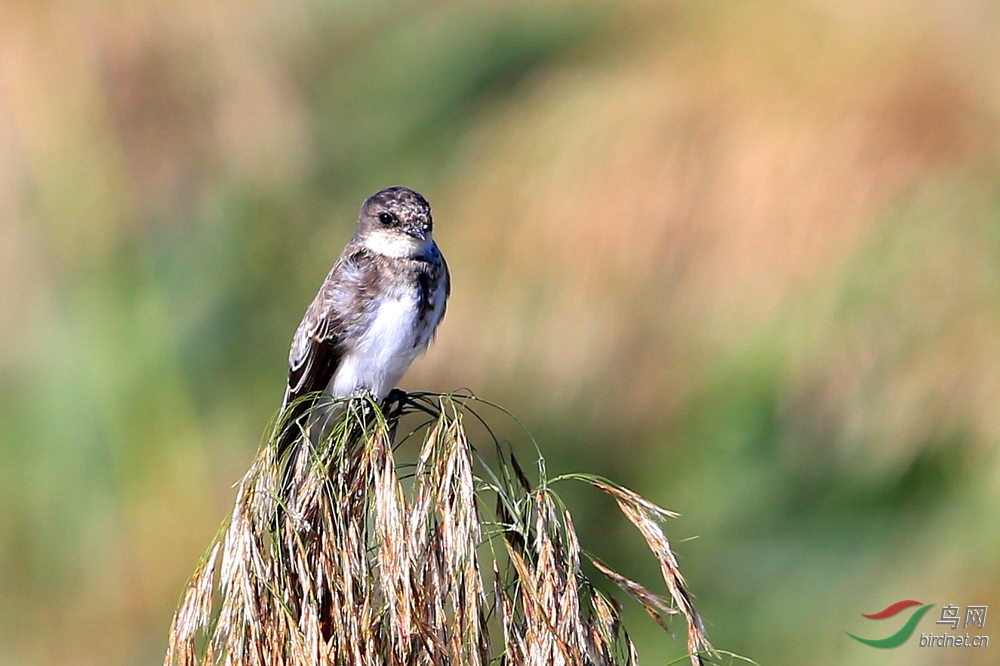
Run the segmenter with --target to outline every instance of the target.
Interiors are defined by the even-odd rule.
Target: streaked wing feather
[[[328,276],[306,313],[296,332],[289,356],[289,372],[283,409],[303,396],[325,390],[337,370],[346,350],[345,341],[352,325],[356,325],[351,318],[358,317],[365,310],[364,303],[350,302],[365,295],[365,289],[359,289],[359,283],[371,277],[366,275],[372,268],[370,259],[365,252],[348,252],[350,245]],[[279,454],[294,440],[297,430],[292,424],[309,409],[309,403],[301,403],[285,418],[289,426],[279,442]]]

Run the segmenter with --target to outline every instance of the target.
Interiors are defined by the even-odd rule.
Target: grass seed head
[[[238,487],[235,508],[193,576],[172,622],[165,666],[236,665],[436,666],[440,664],[527,666],[637,664],[636,650],[623,627],[618,602],[601,591],[580,571],[581,548],[570,514],[544,477],[545,464],[539,459],[540,484],[534,486],[514,457],[494,440],[498,462],[490,462],[470,442],[462,417],[485,405],[470,395],[413,394],[385,410],[365,398],[320,405],[298,423],[278,423]],[[670,602],[595,561],[598,570],[638,601],[664,628],[669,614],[683,615],[688,624],[688,647],[695,665],[710,647],[660,522],[674,514],[603,478],[575,475],[613,496],[628,520],[639,529],[660,565]],[[402,476],[393,451],[400,416],[418,412],[430,417],[412,473]],[[295,444],[279,448],[287,428],[299,428]],[[482,571],[493,576],[488,593]],[[481,507],[497,507],[486,515]]]

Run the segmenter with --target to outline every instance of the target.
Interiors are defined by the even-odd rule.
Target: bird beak
[[[408,234],[417,239],[422,241],[426,241],[430,229],[423,227],[408,230]]]

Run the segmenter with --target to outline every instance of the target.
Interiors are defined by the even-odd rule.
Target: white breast
[[[330,383],[329,390],[334,397],[347,397],[368,391],[379,399],[384,398],[397,384],[414,360],[424,349],[426,342],[422,341],[417,321],[418,303],[415,294],[409,293],[400,297],[384,299],[380,304],[369,327],[344,357]]]

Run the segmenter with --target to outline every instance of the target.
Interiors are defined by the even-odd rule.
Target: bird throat
[[[432,242],[430,238],[423,240],[418,239],[401,232],[374,230],[364,235],[360,243],[367,249],[375,253],[394,258],[409,258],[421,255]]]

